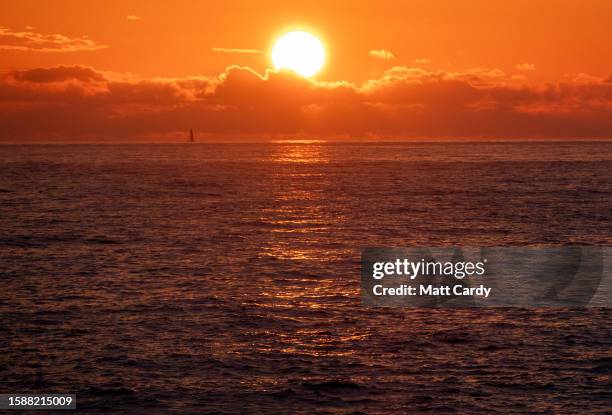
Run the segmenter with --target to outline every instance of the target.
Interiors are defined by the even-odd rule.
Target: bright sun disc
[[[275,43],[272,49],[272,62],[277,70],[284,69],[292,70],[304,77],[310,77],[316,74],[323,66],[325,59],[325,50],[321,41],[316,37],[309,33],[301,31],[294,31],[282,35]]]

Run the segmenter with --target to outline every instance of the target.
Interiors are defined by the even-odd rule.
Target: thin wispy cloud
[[[429,64],[431,62],[430,59],[424,58],[415,58],[417,59],[413,59],[412,63],[413,61],[414,64],[421,65]]]
[[[135,15],[128,15],[126,16],[127,20],[132,21],[138,21],[143,19],[139,16]]]
[[[86,36],[72,37],[60,34],[45,34],[34,32],[33,28],[29,27],[24,31],[15,31],[5,27],[0,27],[0,50],[30,51],[37,52],[63,52],[92,51],[107,48],[107,45],[98,44]]]
[[[228,53],[247,54],[254,54],[263,53],[263,51],[262,50],[243,48],[215,48],[211,49],[215,52],[224,53]]]
[[[535,65],[530,63],[520,63],[522,64],[518,64],[514,67],[518,70],[525,71],[531,71],[535,69]]]
[[[381,49],[377,50],[373,50],[369,51],[368,55],[371,57],[378,58],[376,59],[390,60],[395,59],[395,55],[390,51],[384,49]]]

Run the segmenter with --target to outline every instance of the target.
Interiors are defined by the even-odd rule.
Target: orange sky
[[[16,141],[15,133],[24,131],[39,139],[82,138],[85,130],[101,137],[171,135],[189,124],[212,136],[271,135],[325,135],[335,137],[536,136],[569,135],[611,137],[612,130],[605,120],[610,118],[612,59],[612,2],[606,0],[574,1],[415,1],[331,2],[243,1],[221,2],[185,1],[23,1],[4,4],[0,16],[0,107],[9,112],[1,115],[0,140]],[[250,68],[262,76],[270,65],[269,52],[273,38],[289,27],[311,30],[325,41],[329,58],[323,71],[312,81],[271,78],[249,80],[250,71],[220,77],[232,64]],[[92,124],[78,128],[60,128],[45,118],[50,114],[61,115],[68,105],[78,105],[81,112],[85,101],[93,109],[82,116]],[[32,81],[26,71],[37,68],[54,71],[50,79]],[[277,94],[292,88],[300,98],[280,104]],[[167,121],[148,128],[136,124],[147,123],[152,111]],[[215,48],[255,49],[262,53],[216,53]],[[286,111],[286,122],[277,125],[268,111]],[[233,78],[238,90],[229,95],[224,92],[226,78]],[[28,117],[42,117],[39,130],[24,125]],[[392,60],[369,55],[371,49],[392,52]],[[248,106],[263,96],[267,97],[258,110]],[[320,81],[349,83],[341,87],[325,85]],[[73,76],[77,71],[91,70],[92,76]],[[117,124],[117,115],[133,118]],[[483,123],[481,130],[470,125],[475,122]],[[225,129],[223,122],[235,124]],[[259,129],[248,123],[260,123]]]

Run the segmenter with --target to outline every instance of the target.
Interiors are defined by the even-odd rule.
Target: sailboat
[[[189,142],[193,142],[195,141],[194,138],[194,134],[192,129],[190,129],[190,135]]]

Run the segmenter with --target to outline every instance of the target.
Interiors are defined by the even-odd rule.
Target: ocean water
[[[359,296],[359,255],[364,246],[487,246],[591,244],[612,246],[612,143],[550,143],[270,144],[98,145],[0,146],[0,392],[76,392],[78,409],[83,413],[374,414],[423,413],[510,414],[602,414],[611,410],[612,332],[610,309],[540,310],[512,309],[386,309],[362,307]]]

